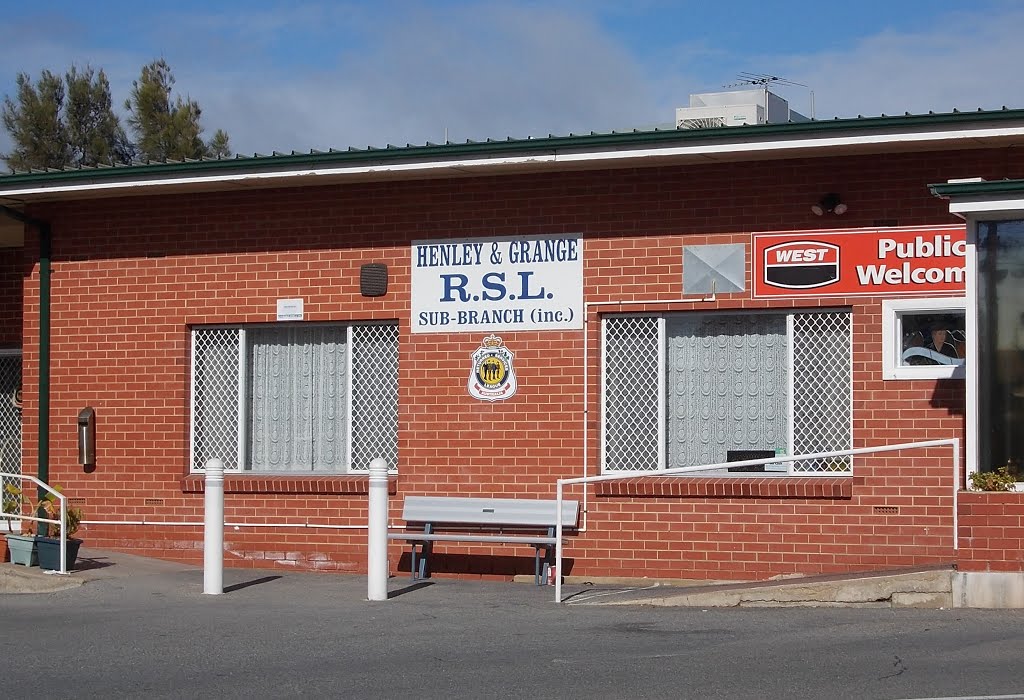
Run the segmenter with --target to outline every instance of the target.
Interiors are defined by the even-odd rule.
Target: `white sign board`
[[[411,248],[412,292],[412,333],[512,330],[578,330],[583,328],[583,242],[581,237],[572,235],[538,235],[534,236],[414,241]]]
[[[277,299],[277,321],[301,321],[304,317],[304,301],[301,297],[297,299]]]

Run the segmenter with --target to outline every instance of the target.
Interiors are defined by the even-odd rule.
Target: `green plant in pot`
[[[1011,473],[1008,466],[1003,466],[993,471],[981,472],[975,472],[970,475],[971,489],[983,491],[1015,491],[1015,475]]]
[[[13,518],[4,518],[7,524],[8,531],[5,535],[8,550],[12,563],[28,566],[35,566],[37,562],[36,536],[30,531],[15,533],[13,527]],[[2,496],[2,507],[3,513],[17,513],[27,500],[23,497],[22,490],[13,484],[7,484],[4,488]]]
[[[45,523],[38,523],[39,528],[36,540],[39,567],[43,569],[60,570],[60,529],[58,525],[49,525]],[[83,514],[80,508],[67,507],[65,520],[66,540],[65,556],[67,569],[73,569],[82,541],[72,536],[78,531]],[[60,521],[61,512],[59,497],[47,492],[37,503],[37,510],[47,519]],[[55,490],[60,491],[60,486],[54,486]]]
[[[2,494],[2,514],[9,514],[17,513],[21,504],[20,489],[12,485],[5,485]],[[12,522],[13,518],[5,518],[7,525],[7,531],[12,533],[13,529]]]

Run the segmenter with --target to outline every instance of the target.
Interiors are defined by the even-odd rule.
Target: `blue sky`
[[[87,64],[107,70],[117,102],[122,103],[142,65],[162,55],[173,68],[178,88],[200,102],[207,132],[224,127],[237,153],[318,149],[460,140],[641,127],[671,123],[677,106],[686,105],[690,93],[721,90],[743,72],[779,76],[808,87],[778,85],[775,89],[800,111],[819,117],[1024,107],[1023,43],[1024,3],[1013,0],[913,0],[817,2],[547,0],[542,2],[478,2],[467,0],[340,2],[207,1],[179,0],[168,3],[113,2],[27,2],[0,0],[0,92],[13,94],[15,74]],[[0,135],[0,152],[9,146],[6,135]]]

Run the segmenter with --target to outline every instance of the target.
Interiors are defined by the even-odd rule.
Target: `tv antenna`
[[[779,76],[746,72],[741,72],[737,74],[737,81],[723,86],[728,88],[739,87],[745,85],[761,86],[767,92],[770,85],[775,84],[786,86],[792,86],[801,87],[809,90],[810,94],[810,116],[812,120],[815,119],[815,111],[814,90],[810,86],[783,78]]]

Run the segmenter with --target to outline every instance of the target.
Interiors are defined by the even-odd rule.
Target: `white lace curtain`
[[[311,471],[342,472],[346,466],[346,397],[347,377],[346,328],[341,326],[296,326],[247,330],[250,375],[248,385],[251,396],[251,415],[249,423],[250,467],[253,471],[280,472]]]
[[[666,324],[668,352],[668,468],[727,461],[727,450],[770,450],[786,446],[786,320],[784,315],[753,314],[731,315],[682,314],[668,318]]]

